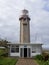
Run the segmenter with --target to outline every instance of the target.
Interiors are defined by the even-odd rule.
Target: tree
[[[0,46],[7,47],[7,43],[10,41],[4,40],[0,40]]]

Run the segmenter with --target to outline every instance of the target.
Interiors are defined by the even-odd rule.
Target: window
[[[19,52],[19,48],[16,48],[16,52]]]
[[[12,44],[11,51],[11,52],[15,53],[19,53],[19,46],[13,46]]]
[[[17,47],[15,48],[19,48],[19,45],[13,45],[10,47],[14,48]]]
[[[36,53],[36,47],[32,47],[32,53]]]
[[[19,48],[18,44],[16,47]]]
[[[11,52],[15,52],[15,48],[11,48]]]
[[[32,51],[32,53],[36,53],[36,51]]]

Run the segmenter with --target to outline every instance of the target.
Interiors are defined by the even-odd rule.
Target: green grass
[[[5,53],[5,49],[0,49],[0,56]]]
[[[35,59],[39,65],[49,65],[49,55],[44,56],[46,55],[37,55],[35,58]]]
[[[6,57],[3,55],[7,52],[6,51],[5,49],[0,49],[0,65],[15,65],[17,61],[17,59],[16,58]]]
[[[49,60],[45,61],[41,60],[43,61],[39,60],[35,60],[37,61],[39,65],[49,65]]]
[[[6,57],[2,57],[1,59],[0,57],[0,65],[15,65],[17,61],[17,59],[13,58]]]

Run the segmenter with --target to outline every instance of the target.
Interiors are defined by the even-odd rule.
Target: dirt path
[[[39,65],[32,59],[18,59],[18,63],[17,61],[16,65]]]

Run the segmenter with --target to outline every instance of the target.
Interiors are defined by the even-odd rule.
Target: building
[[[24,10],[26,9],[22,10],[22,13],[19,18],[20,24],[20,43],[8,43],[9,47],[9,56],[14,56],[24,58],[24,57],[31,58],[34,56],[42,53],[42,43],[30,43],[30,18],[28,14],[28,10]]]

